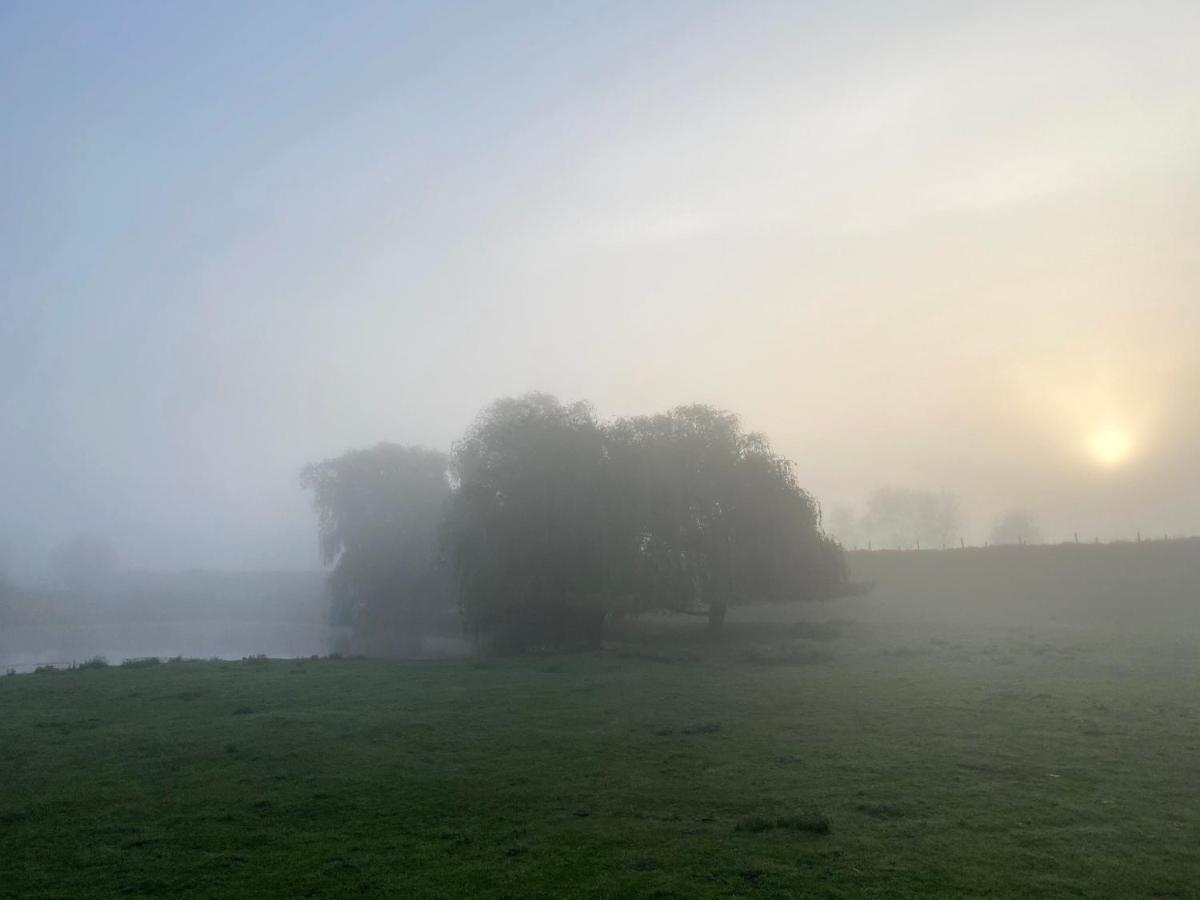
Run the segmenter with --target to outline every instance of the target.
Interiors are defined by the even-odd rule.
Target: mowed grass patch
[[[996,640],[1014,663],[1000,666],[987,643],[955,640],[953,647],[889,629],[875,644],[842,642],[821,665],[761,665],[733,650],[697,656],[681,666],[623,650],[575,656],[418,662],[335,659],[106,667],[0,679],[0,895],[69,897],[621,896],[1024,897],[1193,896],[1200,881],[1200,780],[1195,669],[1165,667],[1161,650],[1071,643],[1073,653],[1023,652],[1020,638]],[[930,647],[930,653],[891,656],[882,650],[900,644]]]

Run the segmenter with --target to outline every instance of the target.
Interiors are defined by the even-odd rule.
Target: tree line
[[[306,466],[300,483],[313,492],[322,561],[332,567],[330,579],[337,622],[353,627],[367,652],[410,653],[447,608],[455,607],[469,633],[500,650],[601,643],[606,622],[654,610],[705,616],[711,628],[719,631],[729,606],[758,601],[789,602],[831,598],[845,592],[847,576],[841,546],[823,532],[818,502],[797,483],[792,462],[774,452],[763,435],[743,431],[737,416],[702,405],[682,406],[661,414],[601,421],[587,403],[565,404],[547,394],[534,393],[492,402],[447,454],[427,448],[382,444]]]
[[[864,511],[859,516],[848,506],[835,506],[829,516],[828,531],[845,547],[859,549],[934,549],[960,545],[964,538],[964,525],[958,496],[950,492],[883,486],[872,491],[866,498]],[[1003,512],[994,519],[986,539],[991,544],[1034,544],[1043,542],[1042,530],[1035,515],[1029,510],[1014,508]]]

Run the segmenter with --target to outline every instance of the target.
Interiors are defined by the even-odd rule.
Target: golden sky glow
[[[1128,458],[1132,450],[1132,440],[1126,432],[1115,426],[1107,425],[1097,431],[1088,439],[1087,446],[1093,460],[1103,466],[1111,468],[1124,463]]]

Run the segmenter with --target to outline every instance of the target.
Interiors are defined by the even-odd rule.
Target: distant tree
[[[990,533],[990,542],[994,544],[1037,544],[1043,541],[1041,530],[1034,514],[1028,510],[1014,509],[1004,513],[995,520]]]
[[[859,541],[859,524],[853,509],[845,505],[837,505],[831,511],[828,517],[826,531],[844,547],[856,545]]]
[[[435,450],[386,443],[307,466],[301,473],[301,485],[312,492],[318,519],[320,557],[324,564],[333,566],[330,578],[336,622],[353,626],[359,645],[369,652],[387,655],[406,655],[418,650],[429,620],[448,599],[447,586],[438,560],[440,527],[450,494],[447,455]]]
[[[599,644],[605,618],[613,609],[620,579],[616,560],[620,553],[609,527],[604,434],[587,403],[563,404],[549,394],[535,393],[496,401],[484,410],[453,451],[452,468],[457,485],[446,526],[446,543],[464,619],[472,632],[504,650],[570,643]]]
[[[79,534],[53,548],[50,559],[51,569],[59,583],[70,590],[81,591],[100,585],[114,573],[117,562],[117,554],[111,543],[104,537],[94,534]]]
[[[882,487],[869,494],[862,527],[878,545],[902,549],[945,546],[956,541],[961,529],[961,519],[957,497],[951,493],[888,487]]]
[[[840,546],[821,532],[819,508],[813,498],[797,485],[791,461],[774,454],[763,435],[742,432],[737,416],[705,406],[684,406],[662,415],[619,420],[609,428],[609,454],[624,475],[617,480],[625,485],[623,515],[632,526],[632,577],[638,609],[664,609],[707,616],[712,630],[721,628],[728,606],[757,601],[787,601],[833,597],[845,589],[846,573]]]

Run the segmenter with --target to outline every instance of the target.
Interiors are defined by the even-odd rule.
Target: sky
[[[950,491],[961,497],[966,539],[981,540],[993,518],[1013,506],[1034,511],[1049,538],[1200,534],[1200,3],[919,3],[264,3],[7,3],[0,6],[0,528],[10,566],[35,571],[53,544],[81,530],[108,535],[129,567],[315,568],[315,520],[296,476],[305,463],[383,440],[448,448],[490,399],[534,389],[591,401],[605,418],[703,401],[734,411],[796,463],[798,478],[826,507],[858,507],[878,485]]]

